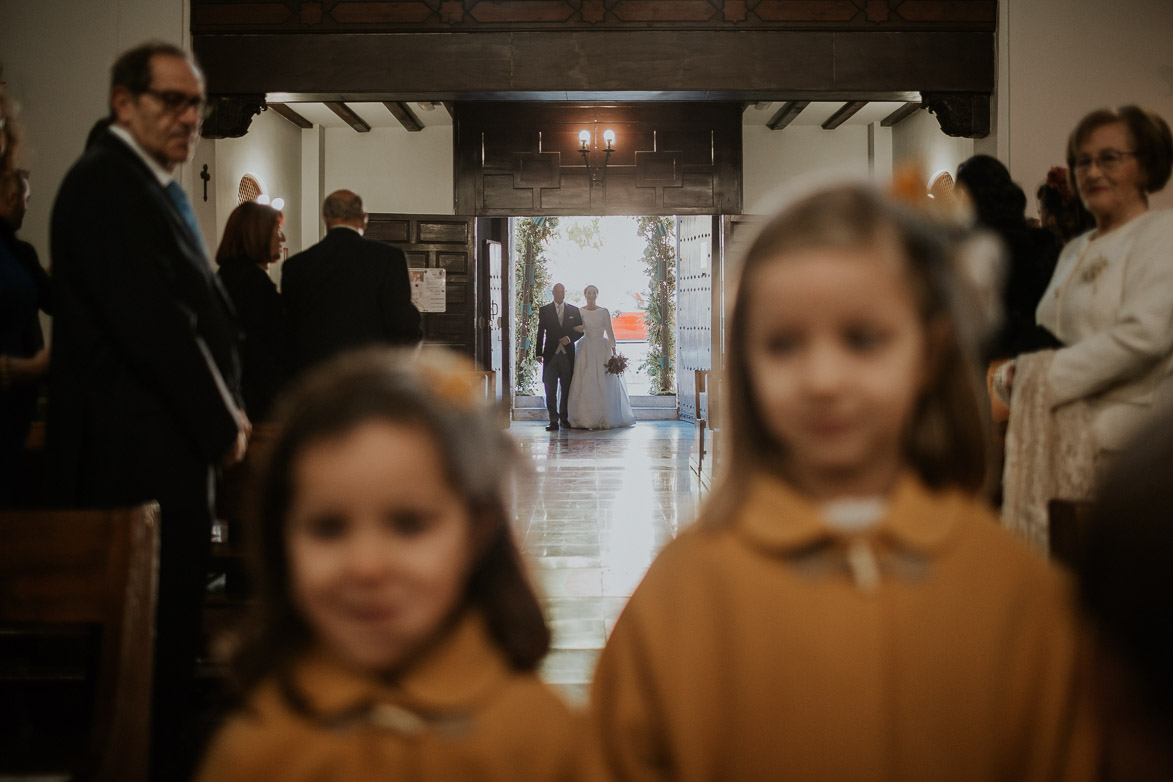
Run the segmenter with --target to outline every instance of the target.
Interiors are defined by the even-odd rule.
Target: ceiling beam
[[[826,120],[822,123],[821,127],[826,130],[832,130],[837,128],[847,120],[867,105],[868,101],[851,101],[846,103]]]
[[[369,132],[372,127],[360,117],[347,105],[341,102],[326,102],[323,104],[347,123],[353,129],[357,132],[362,133]]]
[[[277,103],[272,103],[267,106],[280,116],[284,118],[299,128],[304,129],[311,129],[314,124],[304,117],[288,105]]]
[[[789,101],[782,104],[781,107],[766,124],[772,130],[782,130],[788,125],[809,105],[810,101]]]
[[[922,107],[922,104],[918,102],[910,102],[897,109],[881,120],[881,126],[886,127],[894,127],[909,117]]]
[[[418,132],[422,130],[424,126],[411,110],[407,103],[403,102],[398,102],[384,101],[383,104],[408,132]]]

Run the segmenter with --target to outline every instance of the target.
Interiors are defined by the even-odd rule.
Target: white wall
[[[1173,4],[1170,0],[1119,0],[1110,4],[1099,0],[1020,0],[1008,2],[1006,54],[1010,86],[1003,102],[1008,108],[1008,161],[1012,175],[1031,196],[1051,165],[1064,165],[1066,138],[1079,119],[1093,109],[1136,103],[1157,112],[1169,122],[1173,122]],[[1153,206],[1173,207],[1173,192],[1169,188],[1152,199]]]
[[[829,176],[844,174],[857,177],[867,177],[869,173],[867,125],[843,126],[830,132],[818,126],[791,126],[776,132],[764,126],[748,126],[743,129],[743,214],[770,214],[777,208],[778,190],[795,179],[825,173]],[[886,134],[881,133],[876,136],[881,164],[885,155],[890,161],[891,155],[885,151]]]
[[[0,53],[9,99],[20,103],[19,122],[25,137],[22,156],[23,164],[31,170],[32,197],[21,236],[35,245],[44,264],[49,265],[48,223],[53,199],[66,173],[82,152],[84,141],[94,121],[107,114],[110,66],[121,52],[147,39],[161,39],[186,47],[189,11],[185,0],[120,0],[116,3],[87,0],[38,0],[31,2],[0,0]],[[178,177],[190,190],[190,171],[181,171]]]
[[[214,148],[214,165],[210,165],[215,190],[216,208],[214,231],[215,241],[208,240],[211,246],[217,247],[227,218],[238,203],[237,194],[241,178],[246,173],[254,175],[263,185],[267,195],[284,199],[286,245],[291,255],[302,249],[302,153],[301,130],[272,111],[264,111],[254,117],[247,135],[236,139],[222,139],[200,145]],[[198,177],[198,165],[207,161],[196,160]]]
[[[920,166],[924,173],[926,187],[929,180],[935,173],[944,170],[955,174],[958,164],[975,154],[973,139],[949,137],[943,133],[936,117],[926,110],[921,109],[892,129],[892,151],[893,165],[897,170],[911,166]]]
[[[302,215],[301,224],[303,249],[313,245],[325,234],[325,226],[321,216],[321,206],[326,195],[324,191],[325,169],[325,132],[321,125],[302,131],[301,146]]]
[[[453,165],[453,139],[451,126],[435,126],[416,133],[393,127],[373,128],[369,133],[357,133],[349,128],[325,128],[325,166],[323,191],[327,193],[344,188],[356,192],[363,200],[367,212],[439,214],[454,214]]]

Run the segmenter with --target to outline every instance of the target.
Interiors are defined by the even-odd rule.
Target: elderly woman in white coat
[[[1005,516],[1040,547],[1046,544],[1045,501],[1050,498],[1087,499],[1093,494],[1096,476],[1154,409],[1173,399],[1173,210],[1149,210],[1148,194],[1164,188],[1173,167],[1173,137],[1164,119],[1134,105],[1115,110],[1101,109],[1084,117],[1068,138],[1067,155],[1068,171],[1083,203],[1094,217],[1097,227],[1067,243],[1036,313],[1037,321],[1065,345],[1062,349],[1020,357],[1007,371],[1006,385],[1013,387],[1005,480]]]

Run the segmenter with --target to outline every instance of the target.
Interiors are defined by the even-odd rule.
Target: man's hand
[[[563,336],[560,340],[560,344],[566,346],[564,345],[569,345],[571,341],[569,337]]]
[[[539,355],[537,356],[536,357],[536,361],[540,364],[544,362],[544,357],[540,355]]]

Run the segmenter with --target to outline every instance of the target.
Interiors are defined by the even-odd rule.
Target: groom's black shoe
[[[565,428],[573,428],[568,419],[562,419],[561,422],[561,426]]]
[[[559,425],[557,422],[553,422],[546,427],[545,428],[546,431],[559,431]]]

